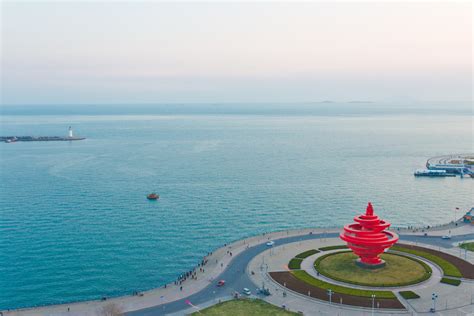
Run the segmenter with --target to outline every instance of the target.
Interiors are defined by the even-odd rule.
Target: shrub
[[[332,246],[320,247],[319,250],[322,251],[327,251],[339,249],[346,249],[348,248],[347,245],[334,245],[336,246]]]
[[[474,251],[474,242],[465,242],[459,245],[459,247],[463,249],[465,249],[469,251]]]
[[[401,292],[397,292],[405,299],[416,299],[421,297],[412,291],[399,291]]]
[[[440,282],[443,283],[455,286],[459,286],[461,284],[461,280],[455,279],[446,278],[442,278]]]
[[[329,283],[315,278],[310,275],[305,271],[301,270],[291,272],[294,276],[304,282],[316,287],[327,290],[330,289],[337,293],[365,297],[371,297],[372,294],[375,294],[377,298],[382,299],[391,299],[396,298],[394,294],[390,291],[379,291],[365,290],[346,287]]]
[[[319,251],[315,249],[311,249],[311,250],[306,251],[299,254],[294,257],[298,258],[302,258],[303,259],[320,252],[321,251]]]
[[[304,260],[300,258],[295,258],[291,259],[288,265],[289,269],[293,270],[302,268],[301,267],[301,262]]]

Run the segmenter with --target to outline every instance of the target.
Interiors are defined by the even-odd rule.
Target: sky
[[[292,2],[282,3],[262,2],[190,3],[90,1],[32,2],[6,0],[1,3],[1,104],[91,104],[136,103],[269,102],[315,102],[327,100],[342,101],[368,100],[373,101],[468,101],[472,99],[472,6],[470,2],[350,2]]]

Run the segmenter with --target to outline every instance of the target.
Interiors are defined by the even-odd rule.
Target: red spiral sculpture
[[[365,213],[354,217],[354,223],[344,226],[344,231],[340,234],[340,238],[345,241],[346,241],[348,246],[359,258],[356,262],[361,266],[371,268],[376,268],[385,265],[384,261],[380,258],[380,254],[397,242],[399,238],[397,234],[386,230],[390,226],[389,222],[382,220],[376,215],[370,202],[369,202]]]

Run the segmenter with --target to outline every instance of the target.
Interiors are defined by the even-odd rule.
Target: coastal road
[[[255,293],[254,289],[259,285],[255,285],[246,274],[245,270],[251,260],[260,253],[268,249],[265,242],[247,249],[235,256],[228,266],[219,276],[214,283],[212,283],[200,291],[187,297],[173,302],[131,312],[126,313],[126,315],[135,316],[165,315],[171,313],[177,313],[189,309],[189,305],[184,302],[188,300],[194,305],[199,305],[214,299],[227,298],[231,296],[235,291],[241,292],[244,287],[250,288]],[[474,233],[470,234],[454,236],[449,240],[444,240],[437,236],[426,236],[400,235],[400,241],[407,241],[416,242],[433,245],[445,248],[451,248],[453,243],[465,240],[474,239]],[[331,238],[338,237],[340,233],[321,233],[319,234],[312,234],[288,237],[274,240],[275,244],[274,247],[300,241],[324,238]],[[216,287],[216,281],[220,279],[226,280],[225,286],[221,287]]]

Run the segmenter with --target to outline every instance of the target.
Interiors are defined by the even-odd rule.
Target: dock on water
[[[77,137],[73,135],[73,131],[71,127],[69,127],[67,136],[0,136],[0,141],[6,143],[21,142],[44,141],[75,141],[87,139],[84,137]]]

